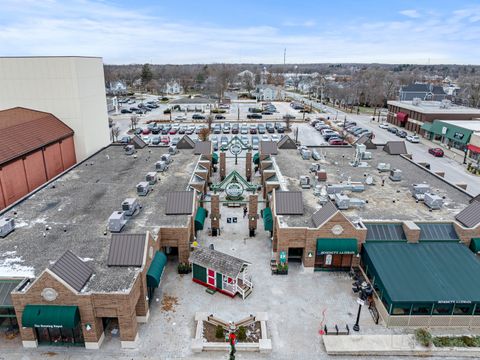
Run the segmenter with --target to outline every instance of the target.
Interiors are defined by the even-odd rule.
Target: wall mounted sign
[[[237,223],[237,217],[233,217],[233,219],[232,217],[233,223]]]
[[[230,152],[234,155],[239,155],[242,151],[243,150],[241,144],[237,143],[232,143],[229,148]]]
[[[244,189],[242,185],[238,182],[231,182],[226,186],[225,191],[228,196],[234,199],[236,198],[240,198],[242,196]]]
[[[231,223],[232,222],[232,218],[228,217],[227,219],[227,223]]]
[[[344,232],[344,228],[340,225],[338,224],[334,226],[333,226],[331,230],[331,232],[335,235],[339,235],[343,233]]]

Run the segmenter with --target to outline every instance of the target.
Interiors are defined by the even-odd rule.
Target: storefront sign
[[[365,306],[365,301],[359,298],[357,298],[357,302],[358,304],[363,306],[364,304]]]
[[[335,235],[340,235],[342,234],[344,230],[342,226],[338,224],[332,227],[331,232]]]
[[[241,153],[242,152],[242,148],[241,144],[237,143],[232,143],[229,148],[230,152],[234,155],[237,155]]]
[[[242,195],[244,190],[241,184],[237,182],[232,182],[228,184],[225,189],[226,194],[232,198],[238,198]]]

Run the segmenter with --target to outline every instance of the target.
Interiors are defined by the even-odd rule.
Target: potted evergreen
[[[191,265],[187,263],[179,263],[177,269],[179,274],[187,274],[191,272]]]

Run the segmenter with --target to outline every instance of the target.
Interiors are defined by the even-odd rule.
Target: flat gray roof
[[[286,226],[303,227],[315,227],[312,216],[320,207],[318,202],[319,198],[313,194],[313,188],[317,184],[309,170],[310,165],[315,162],[320,163],[327,173],[327,182],[317,182],[321,185],[345,183],[349,179],[353,182],[363,182],[368,175],[372,176],[375,185],[365,185],[366,189],[362,192],[346,192],[350,198],[356,198],[369,201],[363,208],[351,208],[341,212],[352,221],[367,220],[373,221],[377,220],[400,221],[408,220],[419,221],[454,221],[454,216],[466,207],[472,197],[420,167],[398,155],[389,155],[380,146],[376,149],[369,150],[372,154],[372,160],[368,160],[369,167],[353,167],[348,163],[354,160],[355,148],[341,147],[316,148],[317,152],[325,156],[325,160],[318,161],[310,160],[303,160],[297,150],[279,150],[278,155],[271,157],[279,170],[278,179],[282,190],[299,191],[303,192],[304,211],[303,215],[282,215],[280,221]],[[434,193],[445,197],[443,209],[430,211],[428,207],[422,202],[416,203],[409,189],[412,184],[424,182],[428,183]],[[389,173],[379,173],[376,166],[380,163],[389,163],[392,168],[399,168],[402,172],[402,180],[398,182],[391,181],[388,177]],[[312,189],[302,189],[299,183],[300,175],[307,175],[311,177],[312,183]],[[386,178],[384,187],[381,186],[382,178]]]
[[[160,227],[182,227],[187,225],[188,215],[165,215],[166,194],[170,192],[186,190],[199,156],[194,156],[192,150],[180,150],[166,172],[157,174],[160,179],[147,196],[137,196],[136,185],[145,179],[147,173],[155,170],[155,164],[169,149],[157,147],[147,147],[136,152],[136,157],[125,155],[123,147],[112,145],[97,153],[6,212],[10,216],[15,218],[16,230],[0,241],[0,277],[35,277],[61,257],[66,250],[70,250],[93,267],[93,275],[81,292],[108,292],[129,290],[139,269],[130,267],[118,267],[108,268],[107,263],[111,234],[104,235],[109,217],[115,211],[121,210],[121,205],[125,198],[137,198],[142,207],[141,211],[133,216],[125,226],[122,233],[145,233],[149,230],[155,237]]]
[[[438,101],[421,101],[419,105],[413,105],[413,101],[388,101],[388,105],[398,106],[402,108],[427,114],[475,114],[480,115],[480,109],[473,108],[455,105],[451,105],[447,108],[442,108],[441,105],[442,103]]]

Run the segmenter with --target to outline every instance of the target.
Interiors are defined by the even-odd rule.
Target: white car
[[[406,138],[406,140],[412,143],[419,143],[420,141],[420,140],[419,136],[413,135],[408,135]]]
[[[269,141],[269,139],[268,135],[263,135],[262,137],[262,141]]]
[[[388,129],[389,127],[388,123],[383,123],[378,126],[383,129]]]
[[[272,135],[271,137],[271,141],[278,142],[280,139],[279,135]]]
[[[146,135],[147,136],[143,136],[142,139],[146,144],[150,144],[150,136]]]
[[[187,117],[184,115],[177,115],[175,118],[176,121],[183,121],[187,120]]]

